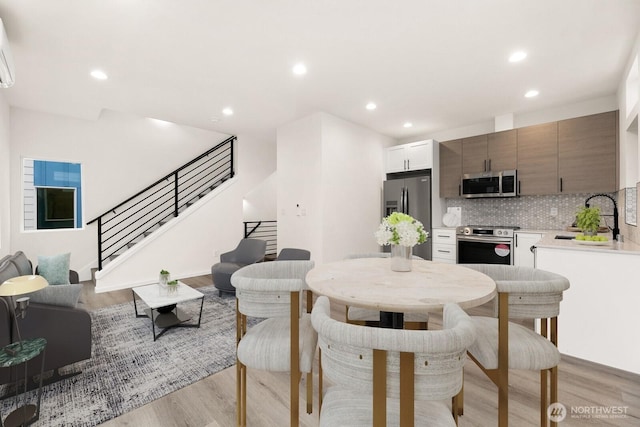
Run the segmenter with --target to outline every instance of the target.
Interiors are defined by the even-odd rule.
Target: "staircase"
[[[98,236],[98,271],[102,269],[109,262],[142,241],[152,233],[182,213],[200,199],[234,176],[234,142],[237,138],[233,136],[224,141],[125,200],[101,215],[89,221],[87,225],[96,223]]]

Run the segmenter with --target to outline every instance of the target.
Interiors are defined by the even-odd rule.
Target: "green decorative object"
[[[577,227],[581,229],[583,233],[596,234],[599,227],[601,218],[600,213],[600,209],[597,207],[585,207],[580,209],[577,213],[576,222]]]
[[[178,287],[178,281],[176,280],[172,280],[167,283],[167,294],[169,295],[173,295],[177,293]]]

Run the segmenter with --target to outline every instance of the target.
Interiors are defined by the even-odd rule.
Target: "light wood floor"
[[[567,417],[559,426],[612,426],[621,427],[640,426],[640,376],[567,356],[563,356],[559,369],[559,399],[569,410],[573,407],[582,411],[614,407],[626,407],[627,418],[601,418],[583,419]],[[105,427],[124,426],[217,426],[226,427],[235,425],[235,368],[233,366],[191,385],[105,423]],[[247,417],[249,426],[280,427],[288,424],[289,379],[287,374],[262,372],[248,369],[248,404]],[[465,414],[460,418],[459,427],[485,427],[497,425],[497,390],[473,362],[468,361],[465,370]],[[510,371],[510,426],[539,426],[539,377],[536,373],[520,371]],[[127,290],[95,295],[93,284],[86,282],[83,297],[88,310],[132,300],[131,291]],[[307,416],[304,405],[304,379],[300,395],[300,425],[304,427],[316,427],[318,423],[317,412]],[[195,287],[211,285],[211,277],[207,275],[183,280],[188,285]],[[344,319],[344,309],[332,307],[332,316]],[[434,315],[429,322],[431,327],[439,327],[439,317]],[[313,408],[317,408],[317,374],[314,385],[316,392]],[[475,314],[486,314],[486,308],[479,308]]]

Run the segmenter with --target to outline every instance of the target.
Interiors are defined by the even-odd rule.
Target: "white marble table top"
[[[391,271],[389,258],[362,258],[328,263],[317,266],[307,274],[306,279],[308,286],[315,294],[328,296],[330,300],[352,306],[394,312],[420,312],[441,310],[445,303],[454,302],[464,308],[474,307],[491,300],[496,294],[496,284],[490,277],[460,265],[448,264],[422,260],[412,260],[412,272],[397,272]]]
[[[147,285],[133,288],[133,291],[152,309],[180,303],[204,297],[204,294],[196,290],[181,282],[178,282],[178,288],[176,292],[169,295],[161,291],[158,284]]]

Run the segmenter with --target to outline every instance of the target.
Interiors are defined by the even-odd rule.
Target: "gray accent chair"
[[[301,311],[302,300],[301,295],[307,287],[305,279],[307,274],[314,266],[314,261],[293,260],[262,263],[247,266],[234,273],[231,279],[232,284],[236,289],[237,358],[236,362],[237,398],[237,425],[246,426],[247,368],[290,373],[290,426],[297,426],[299,422],[299,384],[303,373],[306,373],[306,404],[307,414],[312,412],[313,387],[312,374],[313,362],[317,345],[317,335],[311,325],[310,315]],[[251,317],[265,319],[248,328],[247,319]]]
[[[503,427],[508,426],[508,409],[509,369],[528,370],[539,371],[541,384],[540,409],[541,424],[546,426],[548,405],[558,401],[558,365],[562,357],[557,347],[557,318],[564,291],[570,288],[570,282],[563,276],[550,272],[533,268],[505,265],[483,264],[466,264],[463,266],[480,272],[492,278],[496,282],[498,295],[494,301],[494,317],[474,316],[472,320],[476,326],[478,339],[469,350],[469,357],[476,363],[498,388],[498,426]],[[509,319],[540,319],[540,333],[517,323],[509,321]]]
[[[52,371],[52,375],[45,377],[44,385],[78,374],[79,371],[62,374],[59,369],[91,357],[92,338],[90,313],[76,305],[83,286],[77,280],[78,274],[74,271],[70,271],[70,285],[53,285],[29,295],[30,303],[24,319],[18,319],[22,339],[45,338],[47,342],[44,372]],[[14,255],[3,258],[0,263],[0,284],[12,277],[32,274],[30,260],[19,250]],[[0,302],[0,348],[18,339],[9,298],[1,297]],[[19,368],[16,379],[9,368],[1,368],[0,373],[0,384],[12,383],[24,376],[24,370]],[[42,362],[42,355],[28,362],[27,368],[30,373],[39,373]],[[37,385],[37,382],[29,381],[28,385]]]
[[[378,326],[380,319],[380,312],[375,310],[357,307],[348,306],[346,309],[346,321],[349,323],[363,325]],[[428,313],[404,313],[404,323],[406,329],[427,329],[429,316]],[[348,255],[345,259],[374,258],[389,258],[391,254],[388,252],[375,252],[371,253],[361,253]],[[414,254],[413,259],[422,260],[424,259]]]
[[[329,299],[321,295],[317,300],[311,315],[313,327],[318,333],[321,372],[331,383],[322,400],[319,425],[323,427],[344,426],[401,425],[414,426],[456,426],[456,397],[462,389],[463,373],[467,350],[475,340],[475,328],[469,316],[456,304],[446,304],[443,311],[443,330],[415,331],[368,327],[344,323],[331,318]],[[452,406],[447,405],[450,398]]]
[[[218,289],[220,297],[224,293],[235,294],[235,289],[231,284],[231,276],[241,268],[254,263],[261,262],[264,260],[266,249],[266,241],[258,239],[251,239],[245,238],[240,241],[237,247],[233,250],[220,255],[220,263],[214,264],[211,269],[212,278],[214,286]]]
[[[304,249],[292,248],[283,248],[278,255],[276,260],[310,260],[311,256],[310,251]]]

